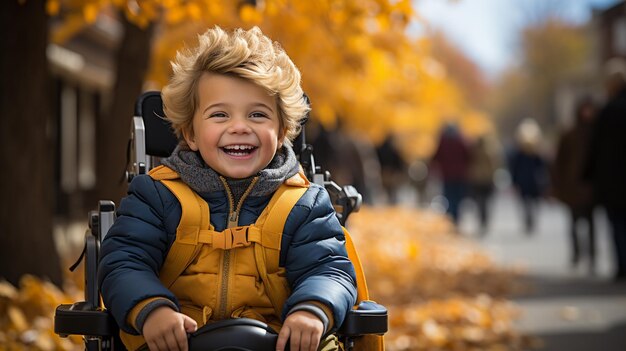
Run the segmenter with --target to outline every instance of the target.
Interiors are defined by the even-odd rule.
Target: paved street
[[[524,314],[518,324],[519,330],[541,338],[543,345],[541,350],[556,351],[626,350],[626,283],[615,283],[610,279],[613,272],[612,260],[613,253],[605,216],[601,210],[596,212],[597,267],[595,275],[588,275],[586,262],[574,270],[569,265],[569,238],[567,230],[568,220],[566,209],[557,202],[544,202],[540,204],[536,232],[529,236],[522,230],[521,209],[511,191],[502,191],[494,198],[491,225],[485,237],[478,237],[475,210],[471,202],[464,204],[460,228],[465,235],[471,236],[489,252],[495,260],[504,266],[523,267],[531,290],[513,299],[521,308]]]

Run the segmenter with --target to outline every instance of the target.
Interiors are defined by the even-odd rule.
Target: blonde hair
[[[165,117],[170,120],[177,137],[184,143],[183,131],[188,132],[192,131],[192,120],[199,102],[197,88],[199,79],[205,72],[232,75],[248,80],[266,89],[268,93],[276,97],[281,128],[286,131],[287,140],[292,141],[300,131],[300,123],[309,111],[309,107],[303,95],[300,72],[279,44],[266,37],[257,26],[247,31],[239,28],[229,33],[217,26],[198,36],[199,43],[195,48],[178,51],[175,59],[172,63],[173,74],[168,85],[162,91]]]

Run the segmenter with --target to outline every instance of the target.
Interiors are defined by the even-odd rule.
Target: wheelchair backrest
[[[130,181],[134,175],[144,174],[156,165],[155,162],[156,158],[167,157],[171,154],[178,143],[177,139],[168,120],[164,118],[163,105],[160,92],[154,91],[143,93],[136,101],[134,115],[131,127],[131,136],[129,153],[130,161],[127,179]]]
[[[165,117],[163,110],[163,105],[160,92],[152,91],[144,94],[137,100],[135,108],[135,116],[141,116],[144,122],[146,130],[151,131],[146,136],[145,142],[147,154],[152,156],[165,157],[169,156],[177,145],[177,139],[173,132],[169,121]]]

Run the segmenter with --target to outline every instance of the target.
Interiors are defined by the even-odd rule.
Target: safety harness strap
[[[289,296],[290,291],[285,282],[284,268],[279,267],[281,239],[287,217],[297,202],[308,189],[305,187],[297,187],[285,185],[281,185],[262,214],[259,217],[256,224],[262,228],[263,236],[271,237],[278,249],[272,249],[259,245],[254,246],[255,254],[255,259],[260,277],[263,282],[269,298],[275,311],[277,316],[281,316],[284,303]]]
[[[207,203],[179,178],[177,173],[165,166],[159,166],[152,170],[149,174],[153,179],[158,180],[164,185],[177,197],[182,209],[181,218],[176,233],[176,238],[171,247],[159,273],[159,277],[164,286],[169,288],[182,273],[200,251],[202,245],[198,245],[198,239],[201,228],[213,229],[209,219],[210,215],[210,210]]]
[[[270,233],[264,232],[255,224],[247,226],[240,226],[226,229],[220,232],[213,230],[199,230],[197,243],[210,245],[215,248],[226,250],[234,248],[245,247],[249,246],[253,243],[257,243],[265,248],[276,250],[280,250],[280,241],[281,233]]]

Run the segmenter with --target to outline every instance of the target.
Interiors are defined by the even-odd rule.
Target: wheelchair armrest
[[[387,310],[384,306],[372,301],[362,301],[356,308],[349,311],[341,327],[339,328],[338,333],[344,336],[350,337],[355,336],[359,336],[367,334],[373,334],[382,335],[388,331],[388,315]]]
[[[106,311],[93,309],[87,302],[82,301],[71,304],[63,304],[58,306],[55,311],[54,324],[54,332],[63,337],[70,335],[79,335],[100,336],[107,337],[112,336],[116,333],[118,328],[112,316]]]

